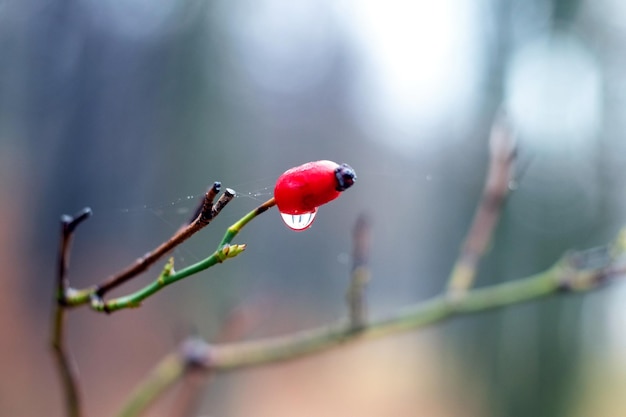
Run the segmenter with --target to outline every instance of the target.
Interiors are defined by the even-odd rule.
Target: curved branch
[[[302,357],[342,345],[414,330],[435,324],[450,318],[501,308],[553,296],[557,294],[592,290],[612,279],[626,275],[626,264],[623,259],[626,254],[626,227],[612,246],[600,249],[607,261],[597,268],[589,268],[589,263],[580,261],[590,257],[597,258],[598,248],[567,255],[548,270],[522,279],[477,289],[468,290],[462,298],[454,299],[444,294],[423,302],[400,309],[390,316],[367,323],[356,333],[350,321],[342,320],[330,325],[276,337],[247,342],[216,345],[202,344],[194,352],[193,360],[196,366],[212,372],[222,372],[279,362]],[[154,369],[171,368],[168,372],[152,372],[135,392],[146,398],[151,391],[154,395],[151,401],[144,401],[146,407],[159,395],[178,381],[183,374],[188,362],[179,354],[176,361],[169,355]],[[134,408],[135,414],[119,414],[125,417],[139,416],[146,408]],[[127,404],[136,404],[138,400],[134,395]],[[155,386],[159,387],[158,392],[151,389]]]
[[[522,303],[543,298],[560,293],[586,291],[596,288],[610,278],[626,275],[626,265],[618,266],[614,264],[592,270],[574,268],[571,264],[569,256],[546,271],[526,278],[478,289],[468,291],[463,298],[454,301],[444,294],[423,302],[400,309],[388,317],[376,320],[364,326],[360,332],[354,332],[349,322],[340,321],[332,325],[279,337],[234,344],[209,347],[206,356],[208,360],[207,368],[213,371],[225,371],[286,360],[332,348],[339,345],[360,340],[379,338],[392,334],[410,331],[431,325],[455,316],[465,315]]]

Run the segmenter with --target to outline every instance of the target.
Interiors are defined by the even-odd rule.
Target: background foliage
[[[239,306],[254,313],[244,337],[275,334],[323,323],[344,313],[343,295],[349,272],[350,229],[357,214],[368,211],[374,221],[371,296],[373,315],[440,292],[478,199],[486,167],[488,132],[494,111],[503,101],[520,132],[521,164],[527,167],[508,203],[478,285],[512,279],[544,269],[566,250],[607,242],[624,220],[625,113],[622,52],[626,42],[623,4],[619,0],[577,1],[377,2],[373,1],[179,1],[0,0],[0,261],[5,271],[0,299],[0,415],[62,415],[61,395],[47,348],[59,215],[90,205],[96,215],[79,230],[70,273],[73,285],[86,286],[117,270],[171,234],[188,217],[197,197],[216,179],[241,194],[211,226],[175,253],[177,265],[186,265],[212,252],[225,227],[270,195],[275,178],[287,168],[310,160],[329,159],[352,164],[360,181],[346,196],[321,209],[313,229],[296,234],[283,227],[277,214],[265,215],[242,233],[249,249],[235,260],[175,286],[149,300],[143,308],[106,317],[84,311],[70,316],[70,338],[79,362],[91,416],[109,416],[149,367],[192,329],[211,339],[230,310]],[[391,415],[614,416],[626,407],[616,388],[626,379],[623,286],[584,297],[560,298],[459,320],[419,334],[351,348],[294,363],[220,377],[204,397],[203,413],[223,416]],[[157,269],[130,286],[151,281]],[[152,415],[167,415],[166,405]]]

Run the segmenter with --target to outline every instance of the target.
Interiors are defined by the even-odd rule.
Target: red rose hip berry
[[[356,175],[353,169],[347,164],[339,164],[326,160],[306,163],[290,169],[283,173],[277,180],[274,191],[274,196],[276,204],[285,224],[293,230],[300,231],[310,227],[315,217],[318,207],[337,198],[341,192],[352,186],[356,179]]]

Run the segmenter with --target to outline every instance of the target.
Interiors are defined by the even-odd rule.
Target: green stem
[[[250,212],[228,228],[220,244],[220,247],[231,243],[233,239],[243,228],[246,225],[252,220],[275,205],[275,200],[273,197],[267,201]]]

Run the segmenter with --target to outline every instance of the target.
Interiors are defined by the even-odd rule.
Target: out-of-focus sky
[[[490,124],[499,111],[505,111],[518,134],[520,171],[477,285],[486,285],[522,277],[549,267],[564,251],[607,243],[624,223],[626,142],[626,59],[626,6],[619,0],[440,1],[314,0],[141,0],[95,1],[0,0],[0,261],[5,268],[0,313],[0,416],[63,415],[60,390],[47,346],[60,215],[91,205],[96,215],[78,230],[69,277],[76,287],[88,286],[127,264],[172,234],[188,218],[196,200],[215,179],[240,193],[212,225],[172,254],[180,268],[210,253],[226,227],[272,194],[274,181],[286,168],[322,158],[351,164],[359,176],[355,186],[319,212],[312,228],[300,234],[287,229],[273,210],[253,222],[236,239],[249,247],[242,256],[178,284],[147,300],[140,309],[102,317],[82,308],[71,312],[69,334],[81,370],[90,416],[111,416],[137,381],[191,329],[212,340],[232,308],[255,311],[245,339],[319,325],[345,315],[343,300],[349,265],[351,226],[361,212],[373,219],[372,281],[368,289],[371,314],[380,315],[441,292],[473,214],[486,170]],[[593,388],[626,383],[625,286],[616,285],[593,294],[560,298],[459,320],[423,332],[285,365],[220,377],[207,389],[196,415],[338,416],[342,415],[620,416],[626,406],[619,392]],[[157,268],[115,293],[123,294],[151,281]],[[150,415],[169,415],[167,400]]]

